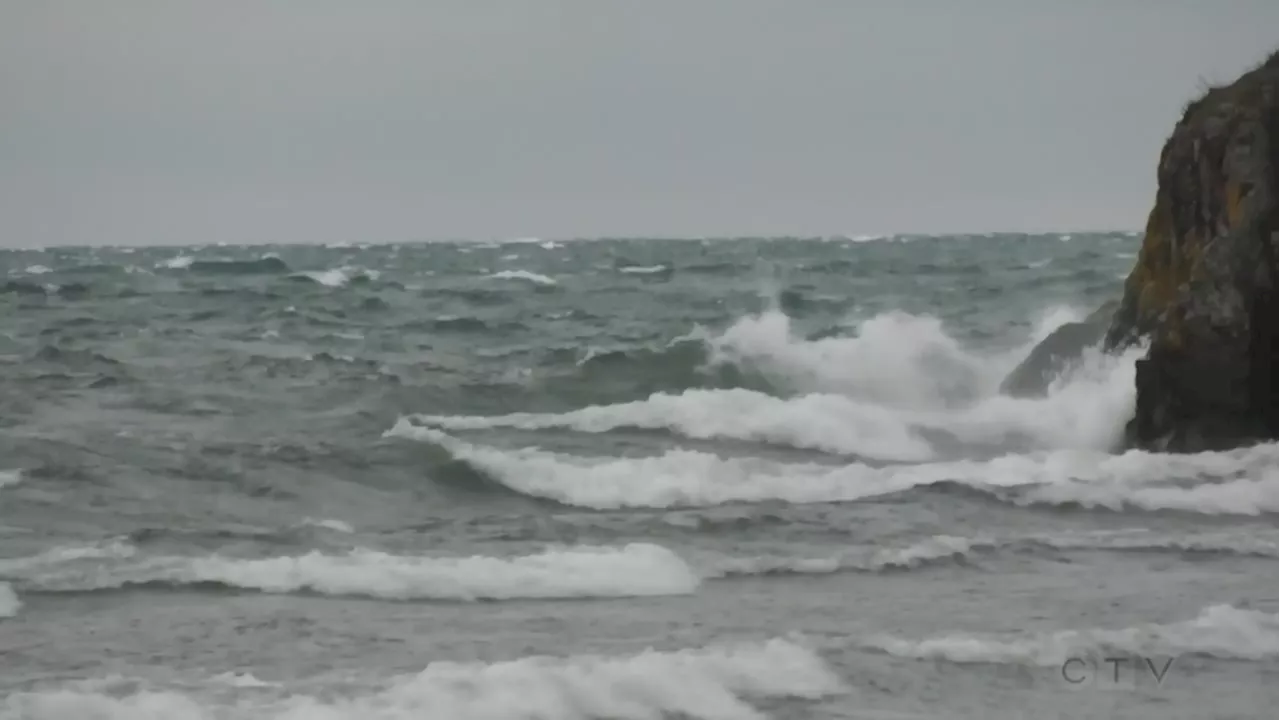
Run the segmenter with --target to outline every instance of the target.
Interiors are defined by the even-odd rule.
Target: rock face
[[[1103,305],[1081,322],[1066,323],[1055,330],[1037,345],[1028,355],[1005,379],[999,388],[1001,393],[1016,397],[1031,397],[1044,395],[1055,378],[1059,377],[1067,368],[1080,361],[1087,349],[1101,345],[1110,326],[1117,302],[1110,302]]]
[[[1125,428],[1128,447],[1183,452],[1223,449],[1277,437],[1277,56],[1273,53],[1266,61],[1228,85],[1211,89],[1188,107],[1161,151],[1155,202],[1148,219],[1142,248],[1106,337],[1106,348],[1116,350],[1143,339],[1150,340],[1148,355],[1136,364],[1136,413]]]

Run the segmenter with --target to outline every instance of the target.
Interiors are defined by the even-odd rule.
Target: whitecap
[[[605,598],[689,594],[699,585],[699,578],[679,556],[664,547],[646,543],[632,543],[621,547],[579,546],[552,548],[538,554],[510,557],[477,556],[461,557],[395,555],[375,550],[357,549],[345,554],[332,555],[314,551],[301,555],[253,559],[219,556],[149,557],[133,564],[116,564],[109,571],[80,576],[66,575],[54,578],[30,577],[26,582],[48,590],[91,590],[150,584],[179,585],[217,583],[228,587],[271,593],[312,592],[332,596],[363,597],[391,600],[429,599],[457,601],[568,598]]]
[[[300,524],[304,526],[309,526],[341,533],[354,533],[355,529],[348,523],[344,521],[336,519],[318,519],[309,517],[303,519]]]
[[[185,269],[190,267],[195,261],[194,256],[184,255],[178,255],[156,263],[156,267],[171,269]]]
[[[1222,658],[1255,660],[1277,656],[1277,615],[1228,606],[1215,605],[1205,608],[1195,619],[1167,624],[1152,623],[1117,629],[1103,628],[1035,633],[976,634],[955,633],[920,639],[910,639],[888,635],[867,638],[866,645],[902,657],[939,660],[961,663],[997,663],[1058,666],[1070,658],[1103,651],[1146,654],[1200,654]]]
[[[797,640],[777,638],[761,642],[723,643],[704,647],[662,651],[649,649],[629,655],[532,656],[489,663],[440,661],[430,663],[419,673],[391,678],[385,685],[336,699],[297,695],[255,701],[251,709],[237,700],[216,701],[173,691],[146,690],[125,694],[66,688],[13,693],[5,702],[18,716],[35,720],[60,720],[67,717],[172,718],[196,720],[242,715],[289,720],[312,718],[365,720],[379,718],[437,717],[452,720],[594,720],[654,720],[668,716],[695,720],[762,719],[752,702],[769,699],[817,700],[850,692],[848,686],[814,651]],[[226,684],[226,676],[218,676],[214,682]]]
[[[343,266],[322,271],[306,271],[295,274],[295,277],[306,277],[319,284],[329,287],[344,287],[353,280],[363,278],[376,281],[381,274],[377,271],[355,266]]]
[[[777,500],[796,504],[853,501],[941,483],[959,483],[1013,502],[1066,504],[1154,510],[1176,509],[1205,514],[1256,514],[1276,511],[1276,444],[1223,452],[1171,455],[1132,451],[1117,456],[1101,452],[1063,450],[1030,454],[1011,454],[987,460],[963,460],[880,466],[862,464],[788,463],[746,456],[730,457],[690,450],[671,450],[653,457],[581,457],[534,448],[504,449],[474,445],[455,438],[435,428],[418,426],[403,418],[383,435],[416,439],[436,444],[503,484],[523,494],[596,509],[636,507],[663,508]]]
[[[131,543],[118,538],[95,543],[55,546],[31,556],[0,558],[0,572],[7,575],[30,574],[54,568],[58,566],[85,560],[120,559],[133,557],[137,552],[137,548]]]
[[[0,582],[0,618],[7,618],[16,616],[20,609],[22,604],[20,600],[8,582]]]
[[[524,270],[505,270],[488,275],[492,279],[521,280],[531,282],[538,285],[549,286],[553,286],[557,284],[556,280],[545,275]]]

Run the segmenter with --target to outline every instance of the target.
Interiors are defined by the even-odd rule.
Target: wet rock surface
[[[1023,362],[1018,365],[1003,381],[1000,390],[1003,394],[1019,397],[1036,397],[1045,395],[1053,381],[1074,365],[1082,360],[1087,350],[1101,345],[1109,328],[1118,302],[1108,302],[1100,307],[1084,320],[1065,324],[1055,330],[1036,346]]]
[[[1144,243],[1104,342],[1108,349],[1119,349],[1147,339],[1149,353],[1136,364],[1136,412],[1126,428],[1126,444],[1131,447],[1186,452],[1229,448],[1277,437],[1277,167],[1277,57],[1273,55],[1228,85],[1213,88],[1191,103],[1161,150],[1156,199],[1148,219]]]

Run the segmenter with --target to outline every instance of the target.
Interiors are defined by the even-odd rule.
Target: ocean
[[[1040,338],[1118,296],[1141,241],[1135,233],[469,242],[397,244],[10,249],[0,255],[0,719],[208,719],[687,720],[861,718],[1263,718],[1277,714],[1277,444],[1183,456],[1114,450],[1133,405],[1133,351],[1114,357],[1091,351],[1039,397],[1004,397],[998,385]]]

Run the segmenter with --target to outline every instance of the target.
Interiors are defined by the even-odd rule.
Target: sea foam
[[[551,277],[537,273],[525,270],[504,270],[489,275],[490,279],[517,280],[524,281],[543,286],[552,286],[557,285],[557,281]]]
[[[1128,653],[1182,655],[1197,654],[1221,658],[1253,660],[1277,656],[1277,615],[1223,605],[1206,607],[1195,619],[1167,624],[1146,624],[1117,629],[1103,628],[1036,633],[1020,633],[1000,635],[955,633],[917,640],[884,635],[868,639],[865,645],[902,657],[943,660],[960,663],[998,663],[1057,666],[1069,658],[1100,651]]]
[[[434,443],[505,486],[524,494],[595,509],[635,507],[662,508],[776,500],[797,504],[852,501],[943,483],[957,483],[1014,503],[1074,504],[1115,509],[1178,510],[1207,514],[1255,514],[1277,511],[1276,444],[1266,444],[1232,451],[1171,455],[1132,451],[1117,455],[1094,451],[1061,450],[1030,454],[1011,454],[987,460],[962,460],[876,466],[856,462],[839,464],[785,462],[746,456],[724,457],[713,453],[679,449],[648,457],[584,457],[533,448],[504,449],[471,444],[440,431],[402,419],[384,434]]]
[[[695,591],[700,579],[680,557],[660,545],[634,543],[619,547],[576,546],[550,549],[537,554],[512,557],[436,557],[397,555],[371,550],[355,550],[338,556],[314,551],[302,555],[251,559],[220,556],[154,556],[78,574],[69,570],[55,573],[26,572],[25,583],[43,591],[91,591],[141,585],[195,586],[213,584],[231,588],[273,593],[309,592],[332,596],[350,596],[392,600],[432,599],[457,601],[568,598],[604,598],[686,594]]]
[[[435,661],[419,673],[393,678],[382,687],[333,698],[293,695],[264,700],[248,695],[213,700],[173,691],[153,690],[124,695],[69,689],[15,693],[0,703],[0,717],[19,717],[31,720],[69,720],[73,718],[171,718],[178,720],[265,718],[280,720],[404,720],[427,717],[455,720],[582,720],[655,720],[669,716],[698,720],[762,720],[766,717],[751,702],[766,699],[816,700],[849,692],[846,684],[814,651],[795,641],[779,638],[762,642],[719,645],[670,651],[647,650],[631,655],[534,656],[490,663]]]
[[[627,428],[662,430],[691,439],[725,439],[768,443],[885,461],[920,462],[956,455],[991,454],[1012,450],[1111,449],[1133,409],[1133,364],[1143,351],[1139,348],[1115,357],[1092,351],[1051,387],[1045,397],[1013,398],[996,392],[1005,372],[1024,356],[1023,348],[989,357],[970,354],[945,335],[936,320],[893,314],[878,316],[863,324],[859,337],[806,341],[793,338],[787,317],[775,312],[741,320],[722,334],[706,338],[710,364],[730,362],[762,371],[788,392],[773,394],[741,388],[715,389],[694,388],[616,404],[592,405],[562,413],[516,413],[494,416],[416,415],[417,423],[451,431],[494,428],[563,429],[596,434]],[[1033,339],[1053,329],[1047,322],[1033,332]]]
[[[21,602],[9,583],[5,582],[0,582],[0,618],[15,617],[21,607]]]

